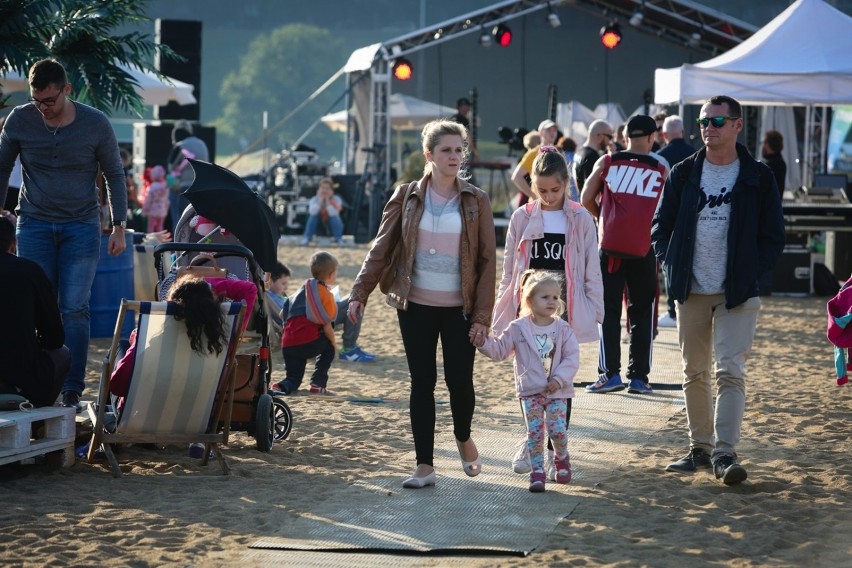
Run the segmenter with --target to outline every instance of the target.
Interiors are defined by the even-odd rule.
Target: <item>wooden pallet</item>
[[[26,411],[0,412],[0,465],[19,461],[29,458],[54,452],[61,452],[61,466],[68,467],[74,463],[74,444],[76,432],[74,408],[62,407],[44,407]],[[38,433],[39,437],[34,439],[33,422],[43,421],[44,429]]]

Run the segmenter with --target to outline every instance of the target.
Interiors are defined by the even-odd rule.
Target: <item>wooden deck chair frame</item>
[[[156,245],[135,244],[133,248],[134,299],[138,301],[156,301],[159,283],[157,271],[154,261],[153,251]]]
[[[92,438],[87,458],[90,464],[94,459],[96,450],[102,446],[114,476],[119,478],[122,473],[111,446],[116,443],[155,443],[174,444],[205,443],[205,450],[201,464],[206,466],[211,452],[218,462],[225,476],[231,472],[219,446],[228,444],[235,383],[235,355],[245,313],[245,302],[222,302],[222,309],[226,319],[227,346],[220,355],[199,353],[191,349],[185,326],[173,317],[175,303],[169,302],[139,302],[122,299],[111,347],[105,359],[100,381]],[[138,318],[135,361],[129,390],[124,407],[113,432],[105,430],[106,407],[111,404],[109,381],[116,362],[116,356],[123,322],[129,312],[135,312]],[[221,432],[216,432],[220,423],[225,424]]]

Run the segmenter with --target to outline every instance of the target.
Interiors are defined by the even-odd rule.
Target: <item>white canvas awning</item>
[[[194,86],[190,84],[168,77],[163,81],[154,74],[134,67],[121,66],[123,70],[129,74],[137,83],[134,88],[145,106],[165,105],[172,101],[176,102],[180,105],[193,104],[197,102],[193,94]],[[27,91],[29,87],[27,78],[17,73],[10,73],[4,77],[0,77],[0,85],[5,93],[21,91]]]
[[[700,104],[712,95],[725,94],[747,105],[817,105],[852,104],[852,18],[821,0],[799,0],[740,45],[712,59],[696,64],[686,64],[677,68],[657,69],[655,75],[655,102],[659,104]]]

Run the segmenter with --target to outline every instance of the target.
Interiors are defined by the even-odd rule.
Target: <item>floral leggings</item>
[[[552,441],[554,448],[555,459],[564,459],[568,456],[567,441],[567,417],[568,399],[551,399],[542,393],[520,398],[528,433],[527,445],[530,457],[532,473],[539,473],[544,472],[544,459],[543,455],[545,436],[545,428]]]

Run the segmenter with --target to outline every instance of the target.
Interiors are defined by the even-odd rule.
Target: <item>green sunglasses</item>
[[[697,123],[703,128],[705,128],[710,124],[716,128],[720,128],[724,125],[726,120],[736,120],[741,117],[723,116],[715,116],[713,117],[702,117],[697,119]]]

